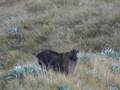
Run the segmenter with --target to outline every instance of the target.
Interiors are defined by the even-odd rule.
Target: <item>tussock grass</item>
[[[120,5],[120,0],[1,0],[0,3],[0,90],[56,90],[57,86],[64,84],[68,85],[72,90],[108,90],[111,88],[115,88],[120,89],[120,79],[119,81],[120,74],[115,72],[111,72],[111,65],[120,63],[118,61],[111,58],[106,58],[101,56],[93,55],[90,58],[86,55],[79,60],[85,62],[81,63],[79,62],[73,75],[66,76],[59,73],[56,73],[52,71],[48,71],[46,75],[33,76],[31,75],[25,76],[25,79],[16,79],[9,81],[4,80],[3,76],[7,71],[15,65],[21,65],[26,64],[37,63],[37,59],[31,54],[34,53],[40,49],[44,49],[45,48],[50,49],[61,52],[69,50],[73,48],[77,48],[81,51],[88,52],[99,52],[107,48],[112,48],[115,50],[120,51],[120,29],[119,31],[120,25],[120,11],[119,13]],[[12,34],[6,32],[12,27],[17,27],[20,32],[16,34],[12,33]]]
[[[110,68],[112,65],[113,64],[117,64],[118,62],[119,61],[108,58],[98,56],[94,55],[91,54],[88,63],[78,63],[74,73],[67,76],[63,75],[65,74],[56,73],[51,70],[47,71],[46,73],[42,73],[37,75],[27,74],[22,78],[15,79],[6,81],[3,77],[5,75],[6,71],[1,71],[1,85],[3,85],[2,90],[17,90],[18,88],[24,90],[30,90],[28,89],[35,90],[33,89],[40,90],[56,90],[59,85],[64,84],[68,86],[72,90],[84,90],[86,88],[98,90],[107,90],[107,88],[111,87],[115,87],[119,89],[120,81],[118,78],[119,78],[120,74],[110,70],[112,69]],[[26,65],[33,61],[32,60],[28,62],[29,61],[27,61],[23,63],[21,60],[21,64],[19,61],[19,64],[24,65],[26,62]],[[26,58],[27,59],[25,56],[24,59]],[[30,58],[32,58],[31,56]]]

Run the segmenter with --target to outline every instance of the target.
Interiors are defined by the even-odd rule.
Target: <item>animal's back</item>
[[[38,58],[38,61],[40,65],[45,64],[47,67],[49,63],[50,64],[51,64],[58,61],[58,57],[60,57],[60,54],[51,50],[44,50],[42,51],[35,56]]]

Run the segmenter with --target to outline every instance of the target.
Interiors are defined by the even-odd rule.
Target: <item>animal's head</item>
[[[79,52],[79,50],[73,49],[69,52],[69,58],[74,61],[77,61],[78,58],[77,55]]]

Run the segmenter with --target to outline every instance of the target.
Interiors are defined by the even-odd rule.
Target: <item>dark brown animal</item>
[[[38,59],[39,66],[40,64],[42,68],[43,67],[47,69],[51,68],[55,71],[67,74],[72,73],[74,71],[77,61],[78,58],[77,57],[78,50],[72,49],[74,50],[68,51],[70,52],[60,53],[50,50],[44,50],[36,55],[36,56]]]

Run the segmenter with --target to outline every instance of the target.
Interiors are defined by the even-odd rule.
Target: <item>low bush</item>
[[[114,49],[108,49],[110,48],[106,49],[102,51],[101,50],[101,55],[113,58],[113,59],[120,60],[120,52],[115,51]]]
[[[11,79],[24,77],[24,75],[32,74],[37,75],[39,73],[40,73],[44,74],[46,71],[46,70],[41,68],[40,66],[30,64],[28,65],[24,65],[20,66],[22,65],[15,66],[11,69],[9,70],[5,76],[6,81],[7,80],[11,80]]]

